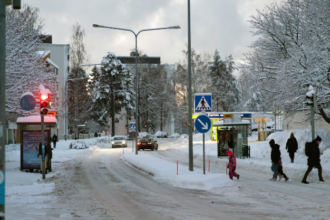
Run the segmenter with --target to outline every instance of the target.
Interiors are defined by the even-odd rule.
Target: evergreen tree
[[[240,92],[237,87],[237,83],[235,78],[232,73],[235,69],[235,64],[231,55],[224,60],[221,60],[220,56],[218,51],[216,50],[213,57],[213,60],[209,67],[210,70],[209,73],[212,83],[212,93],[214,102],[213,107],[213,111],[236,111],[240,100]]]
[[[94,74],[93,79],[90,83],[90,88],[93,88],[92,95],[92,99],[93,103],[90,110],[91,112],[92,118],[100,124],[104,126],[107,122],[107,118],[112,117],[112,134],[115,135],[114,122],[115,118],[115,114],[120,112],[122,108],[126,108],[132,110],[134,107],[132,98],[133,96],[132,92],[133,88],[132,79],[132,75],[127,67],[119,61],[114,53],[108,53],[102,60],[101,64],[102,64],[101,70],[99,74],[95,70],[95,76]]]

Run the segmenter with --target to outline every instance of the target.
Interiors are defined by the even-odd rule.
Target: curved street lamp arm
[[[178,25],[174,26],[172,26],[166,27],[156,28],[144,29],[140,30],[137,34],[137,37],[141,32],[152,31],[158,30],[171,29],[178,29],[182,28]]]
[[[137,35],[133,30],[129,29],[122,28],[112,27],[105,26],[101,25],[93,24],[93,27],[98,28],[105,28],[119,30],[131,32],[136,36]]]

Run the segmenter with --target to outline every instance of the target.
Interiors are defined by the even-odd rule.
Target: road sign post
[[[195,127],[197,131],[203,134],[203,173],[205,176],[205,133],[206,133],[210,130],[211,126],[211,121],[209,117],[205,115],[201,115],[199,116],[198,116],[195,123]]]
[[[134,142],[134,138],[137,137],[136,128],[136,124],[135,122],[131,122],[129,126],[129,131],[132,132],[133,132],[132,143],[132,152],[134,152]],[[136,150],[136,154],[138,154],[137,151],[139,150]],[[137,148],[137,143],[136,143],[135,145]],[[137,140],[136,138],[136,142],[137,142]]]

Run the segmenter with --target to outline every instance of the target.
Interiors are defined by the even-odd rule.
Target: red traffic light
[[[48,98],[48,94],[41,94],[41,100],[47,100]]]

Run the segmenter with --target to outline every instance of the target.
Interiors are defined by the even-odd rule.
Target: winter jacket
[[[278,164],[279,160],[280,160],[280,156],[281,154],[279,148],[281,147],[277,144],[275,144],[270,147],[272,148],[271,155],[271,161],[276,164]]]
[[[293,153],[297,151],[298,149],[298,145],[297,141],[295,137],[291,138],[290,137],[287,141],[286,146],[286,150],[289,152]]]
[[[230,172],[234,172],[236,169],[236,159],[234,155],[232,155],[231,159],[229,161],[228,166],[227,166]]]
[[[308,165],[310,166],[314,166],[319,163],[320,163],[320,151],[319,146],[317,142],[313,141],[312,144],[310,151],[310,156],[308,158]]]

